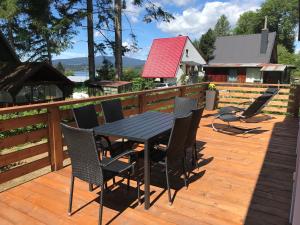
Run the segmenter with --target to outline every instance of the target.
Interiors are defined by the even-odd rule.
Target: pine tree
[[[26,0],[4,0],[5,2],[0,2],[11,9],[17,8],[9,17],[5,16],[0,10],[0,26],[17,52],[25,59],[29,61],[36,61],[47,60],[52,64],[52,56],[58,54],[71,46],[72,44],[71,40],[76,33],[75,27],[79,22],[82,17],[79,12],[73,12],[73,8],[74,4],[77,4],[76,0]],[[10,11],[6,9],[5,11]]]
[[[98,76],[99,78],[97,79],[102,80],[113,80],[115,76],[115,72],[113,64],[108,60],[105,58],[102,63],[102,65],[99,70],[97,70]]]
[[[214,32],[216,37],[225,36],[227,36],[231,34],[231,31],[230,24],[226,16],[225,15],[221,15],[221,16],[218,20],[214,28]]]
[[[56,69],[60,71],[60,72],[64,74],[65,73],[65,69],[62,63],[60,62],[58,62],[57,66],[56,64]]]
[[[194,42],[194,43],[196,47],[199,51],[200,52],[202,52],[203,56],[207,62],[208,61],[212,59],[213,59],[213,54],[215,47],[215,43],[216,37],[214,31],[211,29],[209,29],[206,33],[202,35],[199,41]]]

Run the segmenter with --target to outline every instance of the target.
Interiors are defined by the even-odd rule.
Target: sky
[[[226,15],[230,23],[231,27],[234,27],[240,15],[246,11],[259,9],[260,4],[265,0],[181,0],[155,0],[155,3],[162,6],[167,11],[173,14],[173,16],[176,18],[169,23],[159,21],[148,24],[143,22],[144,9],[135,6],[131,4],[131,0],[126,0],[127,6],[122,19],[123,23],[123,45],[130,45],[132,42],[129,35],[131,27],[136,35],[139,49],[137,51],[127,53],[126,56],[141,59],[146,59],[148,55],[153,39],[167,37],[172,37],[180,35],[188,35],[192,40],[200,38],[202,34],[206,32],[209,28],[213,28],[219,17],[222,14]],[[56,59],[61,59],[87,56],[87,36],[85,28],[79,27],[78,30],[78,34],[73,40],[74,46],[70,49],[68,49],[59,55],[54,57]],[[95,42],[103,40],[101,36],[98,32],[94,32]],[[296,51],[300,51],[300,44],[295,41]],[[112,55],[110,51],[107,51],[107,55]]]

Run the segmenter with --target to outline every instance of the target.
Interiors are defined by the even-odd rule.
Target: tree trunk
[[[88,61],[89,73],[89,77],[90,81],[94,81],[95,79],[95,64],[94,45],[94,41],[93,15],[93,0],[87,0],[87,24],[88,42]]]
[[[114,4],[115,16],[114,20],[115,26],[115,47],[114,52],[115,60],[116,78],[119,81],[122,76],[122,66],[123,68],[122,61],[122,24],[121,17],[122,5],[121,0],[115,0]]]
[[[48,62],[51,66],[52,64],[52,57],[51,50],[50,41],[48,36],[46,36],[47,51],[48,58]]]
[[[13,35],[13,25],[11,21],[9,19],[8,22],[8,39],[10,43],[10,45],[15,52],[14,38]]]

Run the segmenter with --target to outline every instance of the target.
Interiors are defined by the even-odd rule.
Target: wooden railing
[[[293,115],[297,117],[299,114],[299,97],[300,85],[278,84],[262,84],[228,83],[215,83],[219,92],[219,101],[218,108],[222,107],[232,105],[240,107],[246,107],[256,98],[266,91],[267,87],[279,87],[280,89],[278,94],[268,103],[267,107],[264,108],[264,112],[272,114],[278,114]]]
[[[32,105],[9,107],[0,109],[0,184],[7,182],[25,175],[47,167],[49,171],[58,170],[62,168],[66,159],[69,157],[61,134],[60,122],[63,121],[74,125],[72,108],[85,104],[94,104],[96,109],[99,114],[99,123],[103,122],[100,104],[99,103],[104,100],[116,98],[121,98],[125,117],[151,110],[157,110],[165,112],[171,112],[173,108],[175,96],[184,96],[199,99],[199,105],[204,105],[205,91],[207,87],[207,83],[201,83],[199,84],[152,90],[119,94],[115,95],[94,97],[77,100],[70,100]]]

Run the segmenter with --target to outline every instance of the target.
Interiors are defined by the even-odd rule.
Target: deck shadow
[[[266,132],[269,130],[260,129],[262,128],[258,125],[260,124],[258,122],[257,125],[254,130],[248,133],[244,134],[244,132],[239,129],[233,128],[235,127],[230,127],[226,124],[220,123],[214,123],[214,125],[218,131],[215,131],[221,133],[233,136],[237,136],[247,138],[251,135],[261,134]],[[242,124],[237,126],[243,128],[249,129],[247,128],[255,128],[253,127],[248,127],[243,124],[248,124],[246,123],[240,123]],[[209,123],[208,125],[204,125],[207,127],[213,129]]]
[[[289,215],[291,202],[293,179],[293,175],[296,165],[296,155],[295,151],[297,142],[298,120],[294,118],[287,118],[280,122],[275,123],[271,134],[263,164],[256,183],[244,222],[245,225],[258,225],[269,224],[284,225],[289,224]]]

